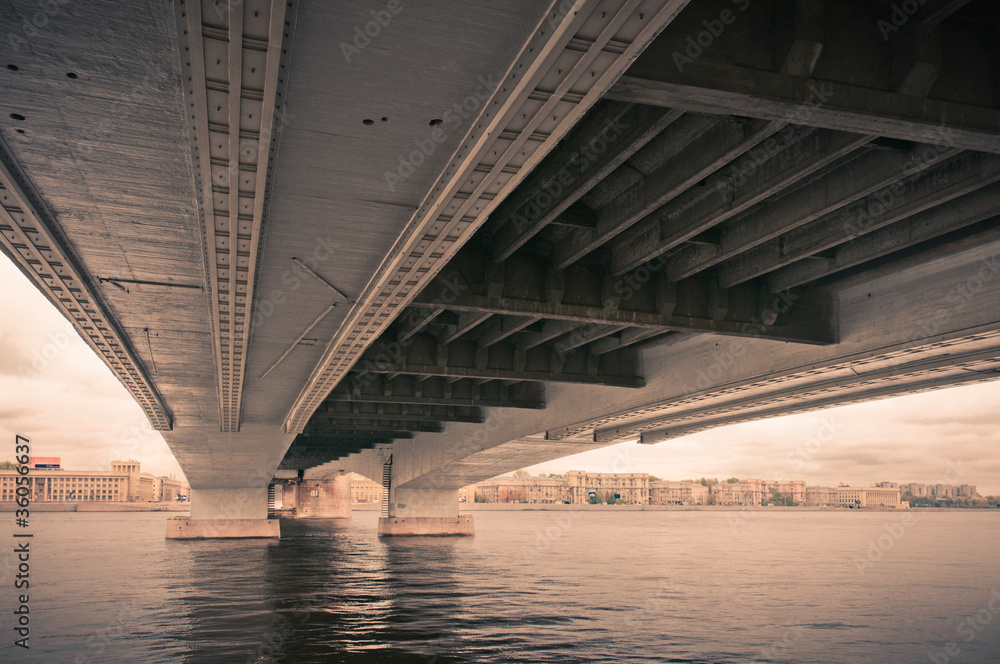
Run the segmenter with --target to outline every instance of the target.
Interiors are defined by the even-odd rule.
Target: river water
[[[43,513],[31,515],[30,650],[14,647],[15,601],[13,544],[0,553],[2,662],[86,663],[401,662],[440,664],[455,662],[749,662],[840,663],[1000,662],[1000,511],[967,511],[892,513],[763,511],[751,512],[685,511],[657,512],[476,512],[476,537],[378,539],[375,512],[356,512],[350,521],[284,521],[282,541],[166,541],[164,513]]]

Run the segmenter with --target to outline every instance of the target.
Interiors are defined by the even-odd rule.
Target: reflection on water
[[[231,662],[410,662],[436,664],[455,662],[853,662],[1000,662],[1000,513],[963,511],[913,514],[913,523],[900,527],[900,513],[762,511],[750,513],[714,512],[479,512],[475,538],[376,538],[374,512],[358,512],[351,521],[284,521],[282,541],[165,541],[165,514],[46,513],[35,516],[31,576],[31,651],[5,648],[3,661],[59,663],[148,662],[226,663]],[[9,578],[4,578],[0,609],[9,617],[14,598]],[[0,557],[0,575],[10,576],[9,557]]]

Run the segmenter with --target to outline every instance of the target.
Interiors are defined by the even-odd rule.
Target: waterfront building
[[[975,485],[922,484],[918,483],[909,483],[898,485],[902,494],[908,492],[915,497],[954,498],[970,498],[979,496]]]
[[[129,475],[115,472],[52,470],[32,470],[28,476],[28,497],[33,502],[60,502],[103,501],[124,502],[129,500]],[[15,470],[2,470],[0,474],[0,501],[14,501],[16,498],[17,478],[21,476]]]
[[[581,471],[570,471],[563,477],[498,477],[462,488],[459,493],[469,502],[476,500],[489,503],[562,503],[583,504],[589,502],[592,494],[599,502],[619,501],[636,504],[667,505],[689,505],[710,504],[736,506],[759,506],[768,504],[773,495],[772,489],[791,498],[794,505],[806,506],[875,507],[905,508],[909,505],[900,500],[902,491],[924,485],[903,485],[893,482],[880,482],[873,486],[861,487],[840,486],[836,487],[808,486],[801,480],[777,481],[750,479],[706,485],[696,482],[656,481],[650,482],[647,474],[588,473]],[[954,496],[975,496],[975,486],[961,485],[949,489]]]
[[[805,482],[801,480],[790,480],[778,481],[762,480],[763,497],[762,495],[763,504],[767,504],[770,500],[772,495],[772,489],[784,495],[790,496],[794,505],[802,505],[806,504],[806,489]]]
[[[837,504],[844,507],[884,507],[901,508],[899,488],[873,487],[852,487],[846,486],[837,488]]]
[[[956,485],[936,484],[934,485],[928,485],[928,495],[939,498],[963,498],[978,497],[979,495],[974,485]]]
[[[138,461],[131,460],[127,461],[111,461],[111,473],[125,474],[128,478],[128,500],[134,502],[153,502],[158,500],[157,483],[157,478],[151,474],[141,472],[141,465]]]
[[[758,479],[748,479],[733,483],[724,482],[711,485],[710,493],[716,505],[735,505],[758,506],[763,504],[765,494],[763,481]],[[771,493],[767,492],[768,498]]]
[[[831,487],[813,486],[808,486],[805,490],[805,506],[832,506],[837,505],[837,489]]]
[[[672,504],[693,505],[707,504],[710,488],[699,483],[688,482],[652,481],[649,490],[651,505],[668,505]]]
[[[172,475],[157,477],[159,487],[156,495],[158,500],[162,502],[171,502],[189,499],[190,495],[190,489],[187,483],[177,479]]]
[[[58,468],[32,468],[28,475],[29,496],[32,502],[79,502],[83,501],[134,502],[154,502],[162,500],[175,500],[177,496],[190,496],[189,484],[169,477],[158,477],[142,472],[138,461],[114,461],[111,465],[111,471],[77,471]],[[17,497],[17,479],[21,475],[15,470],[0,470],[0,501],[14,501]]]
[[[351,494],[352,502],[359,503],[380,502],[382,499],[383,488],[381,484],[356,473],[351,473]]]
[[[484,481],[477,484],[475,490],[480,496],[484,502],[493,503],[512,502],[523,503],[564,503],[569,501],[569,493],[567,481],[563,478],[528,478],[500,477]]]
[[[564,475],[569,492],[569,503],[582,504],[589,502],[592,493],[601,502],[621,501],[631,504],[650,504],[650,488],[649,475],[645,473],[589,473],[582,471],[570,471]]]
[[[915,497],[922,497],[931,496],[928,485],[919,483],[900,484],[901,493],[905,493],[908,492]]]

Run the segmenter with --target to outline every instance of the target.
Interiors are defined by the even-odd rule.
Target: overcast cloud
[[[1000,408],[1000,381],[725,427],[650,446],[627,443],[530,467],[531,472],[563,472],[568,470],[648,472],[667,479],[748,477],[801,479],[810,484],[834,486],[839,482],[860,485],[882,480],[932,483],[958,477],[954,483],[974,484],[982,494],[1000,494]],[[0,437],[11,445],[0,458],[12,458],[15,432],[30,437],[34,456],[62,456],[63,466],[73,469],[106,469],[112,459],[133,458],[154,474],[183,474],[160,435],[152,430],[140,408],[116,378],[57,312],[6,258],[0,260],[0,382]]]

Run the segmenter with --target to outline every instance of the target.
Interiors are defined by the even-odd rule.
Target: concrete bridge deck
[[[924,3],[915,15],[895,16],[892,2],[861,0],[742,1],[690,0],[468,3],[150,2],[137,11],[101,1],[39,9],[17,0],[0,8],[3,24],[14,26],[0,45],[2,249],[61,311],[129,389],[170,445],[193,487],[192,519],[261,520],[274,472],[319,480],[349,471],[391,481],[390,515],[399,519],[457,518],[456,488],[530,464],[625,440],[658,441],[729,423],[996,378],[1000,369],[1000,195],[1000,76],[995,64],[1000,11],[985,0]]]

